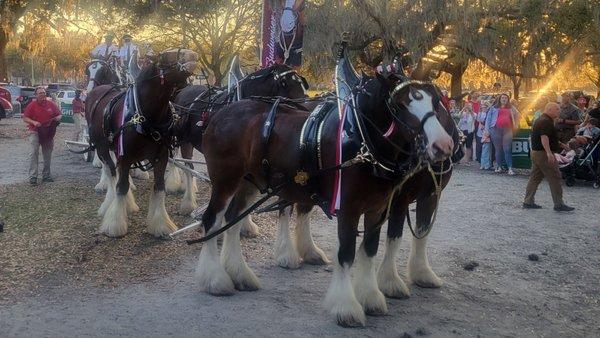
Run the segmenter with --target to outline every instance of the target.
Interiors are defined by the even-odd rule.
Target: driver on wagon
[[[99,59],[107,61],[112,56],[117,56],[119,51],[118,46],[113,42],[114,36],[110,33],[105,36],[105,42],[98,45],[90,52],[90,56],[94,59]]]

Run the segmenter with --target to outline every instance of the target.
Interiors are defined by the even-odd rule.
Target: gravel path
[[[389,316],[367,317],[367,328],[349,329],[338,327],[320,306],[331,276],[329,267],[304,266],[298,270],[286,270],[276,267],[272,259],[248,259],[248,263],[262,281],[262,289],[256,292],[239,292],[229,297],[214,297],[198,292],[194,280],[194,269],[199,248],[192,248],[184,254],[183,263],[175,273],[163,276],[151,283],[132,283],[110,288],[74,288],[67,284],[48,287],[39,295],[0,307],[0,336],[137,336],[141,337],[256,336],[429,336],[437,337],[460,336],[517,336],[582,337],[599,336],[600,291],[600,225],[596,216],[600,206],[600,192],[584,185],[566,189],[566,201],[578,208],[571,215],[552,212],[548,187],[543,182],[536,201],[545,207],[541,210],[522,210],[520,205],[527,177],[498,175],[460,167],[443,195],[436,225],[430,236],[429,255],[432,267],[445,283],[441,289],[421,289],[411,285],[411,297],[406,300],[388,300]],[[7,141],[3,137],[0,141],[0,185],[25,180],[23,156],[27,148],[20,139]],[[70,175],[87,175],[97,170],[57,146],[55,153],[55,174],[66,179]],[[312,218],[316,242],[333,258],[337,244],[335,224],[317,212]],[[402,276],[409,249],[410,233],[406,232],[398,261]],[[464,265],[473,261],[479,264],[473,271],[464,270]],[[68,131],[68,127],[61,126],[59,137]],[[530,254],[538,255],[539,261],[528,260]],[[271,252],[271,247],[265,245],[262,252]]]

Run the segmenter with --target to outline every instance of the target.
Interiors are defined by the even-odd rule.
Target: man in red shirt
[[[37,185],[39,148],[42,147],[44,165],[42,174],[44,182],[53,182],[50,173],[51,158],[53,147],[53,136],[57,123],[61,118],[61,113],[57,105],[52,101],[47,99],[46,92],[43,87],[38,87],[35,92],[36,99],[28,105],[23,114],[23,119],[27,126],[30,132],[29,139],[31,146],[31,150],[29,156],[30,160],[29,177],[31,185]],[[44,135],[49,135],[46,140]]]

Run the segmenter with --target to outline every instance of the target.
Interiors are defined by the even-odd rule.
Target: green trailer
[[[62,101],[59,105],[62,114],[61,123],[74,123],[73,119],[73,115],[72,104],[62,103]]]
[[[513,164],[515,168],[527,169],[531,168],[530,149],[530,141],[531,129],[518,129],[515,133],[513,137],[512,146],[512,150]]]

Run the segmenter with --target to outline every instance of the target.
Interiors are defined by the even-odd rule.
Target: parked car
[[[70,104],[72,104],[72,102],[75,97],[75,91],[73,90],[66,90],[62,91],[58,91],[56,99],[57,103]]]
[[[8,117],[13,115],[13,109],[11,103],[7,100],[1,97],[0,98],[0,119]]]
[[[0,118],[5,118],[13,115],[13,108],[11,102],[11,93],[6,89],[2,87],[0,87]]]
[[[35,87],[21,87],[21,89],[20,96],[16,99],[21,103],[21,107],[22,111],[24,111],[28,104],[34,99],[35,99]]]
[[[47,85],[46,90],[47,96],[51,97],[55,99],[58,92],[63,91],[70,90],[74,91],[76,88],[73,86],[69,84],[63,83],[51,83]]]
[[[16,85],[3,85],[2,87],[9,91],[11,95],[11,99],[10,101],[13,107],[13,114],[16,116],[20,116],[22,112],[22,107],[20,102],[18,99],[21,94],[21,87]]]

